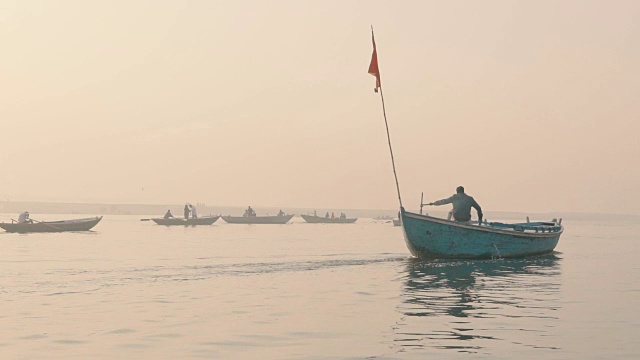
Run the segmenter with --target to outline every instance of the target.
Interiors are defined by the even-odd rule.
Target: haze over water
[[[638,358],[640,351],[636,336],[640,320],[640,283],[637,260],[639,223],[566,221],[567,230],[553,255],[514,260],[450,261],[424,261],[411,258],[404,244],[400,228],[383,221],[362,218],[354,225],[305,224],[298,216],[288,225],[236,225],[220,223],[199,227],[163,227],[128,216],[108,216],[91,233],[39,234],[0,234],[2,246],[0,293],[3,325],[0,329],[0,352],[3,358],[156,358],[320,359],[343,358],[417,359],[432,356],[444,358],[473,358],[568,359]]]
[[[190,358],[251,359],[402,359],[431,358],[604,359],[639,359],[640,295],[639,265],[640,165],[640,101],[640,1],[433,1],[147,0],[96,2],[73,0],[46,2],[1,0],[0,117],[2,123],[0,197],[1,222],[16,217],[15,205],[47,202],[32,217],[38,220],[70,219],[71,202],[74,209],[103,208],[110,212],[92,232],[23,235],[0,232],[0,359]],[[423,191],[426,203],[449,196],[462,184],[487,213],[560,214],[567,229],[553,255],[514,260],[424,261],[409,257],[400,228],[362,217],[355,225],[310,225],[297,218],[286,226],[225,225],[167,228],[121,214],[150,205],[205,203],[209,209],[363,209],[385,209],[394,215],[398,208],[379,96],[367,71],[372,49],[370,26],[375,28],[379,63],[400,186],[407,209],[413,210]],[[610,214],[581,221],[561,215],[568,213]]]
[[[640,169],[637,165],[639,120],[640,3],[634,0],[538,2],[486,1],[317,1],[274,0],[270,1],[78,1],[36,2],[0,0],[0,26],[4,29],[0,113],[5,136],[0,144],[0,158],[6,171],[0,172],[0,200],[176,204],[187,202],[224,206],[368,209],[397,209],[379,96],[373,92],[374,78],[367,74],[372,48],[370,26],[374,25],[387,112],[401,188],[406,199],[438,200],[452,194],[460,184],[488,210],[527,212],[587,212],[640,214]]]

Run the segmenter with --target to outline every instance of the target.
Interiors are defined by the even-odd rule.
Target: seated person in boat
[[[18,219],[18,223],[23,224],[29,223],[33,223],[33,220],[29,218],[29,212],[27,211],[25,211],[20,214],[19,215]]]
[[[172,218],[174,217],[169,209],[165,214],[164,217],[165,219]]]
[[[285,214],[281,209],[278,214],[278,216],[285,216]]]
[[[448,204],[453,204],[453,209],[452,211],[454,220],[458,222],[470,222],[471,218],[471,209],[472,207],[476,209],[478,216],[479,225],[482,221],[483,215],[480,205],[474,200],[475,199],[464,192],[464,187],[460,186],[456,190],[457,193],[446,199],[439,200],[426,205],[433,205],[438,206]]]
[[[329,218],[330,216],[329,217],[329,212],[326,212],[325,218]]]
[[[345,213],[341,213],[340,215],[340,219],[346,219],[346,214]]]
[[[256,214],[254,210],[249,205],[248,209],[245,210],[244,217],[251,217],[256,216]]]

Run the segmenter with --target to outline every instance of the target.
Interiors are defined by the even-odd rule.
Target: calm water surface
[[[362,218],[354,225],[305,224],[298,216],[289,225],[232,225],[221,222],[205,227],[166,227],[139,221],[139,216],[106,216],[93,232],[56,234],[0,234],[0,322],[0,354],[3,359],[94,359],[98,358],[163,359],[190,358],[221,359],[451,359],[455,358],[582,359],[640,359],[640,235],[640,224],[620,222],[602,223],[565,221],[566,231],[553,255],[515,260],[455,261],[422,261],[411,258],[403,242],[401,229],[385,222]],[[66,215],[50,215],[47,219],[70,218]]]

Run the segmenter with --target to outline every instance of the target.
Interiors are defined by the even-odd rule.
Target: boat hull
[[[342,224],[355,223],[357,220],[357,218],[345,218],[347,219],[341,218],[329,218],[317,216],[309,215],[305,215],[301,214],[300,216],[308,223],[321,223]]]
[[[518,257],[543,254],[552,252],[556,246],[563,231],[562,225],[555,225],[557,231],[547,232],[532,232],[498,229],[488,226],[480,226],[461,223],[408,212],[401,208],[401,216],[406,245],[414,256],[424,258],[453,258],[457,259],[470,258],[487,258]]]
[[[34,233],[57,232],[80,231],[88,231],[98,224],[102,218],[102,216],[98,216],[100,217],[69,220],[45,222],[23,223],[0,223],[0,228],[1,228],[8,232],[15,233]]]
[[[217,221],[220,216],[206,216],[206,217],[183,219],[185,218],[152,218],[151,220],[155,222],[155,223],[159,225],[170,226],[186,226],[207,225],[211,225]]]
[[[294,215],[285,215],[283,216],[251,216],[247,217],[243,216],[239,217],[233,216],[221,216],[223,220],[228,223],[235,224],[285,224],[292,219]]]

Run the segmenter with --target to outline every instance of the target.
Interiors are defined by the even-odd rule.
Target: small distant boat
[[[401,220],[399,219],[395,219],[391,220],[393,221],[393,226],[401,226]]]
[[[392,220],[393,218],[392,216],[384,215],[382,216],[377,216],[373,219],[376,220]]]
[[[301,214],[300,216],[308,223],[337,223],[341,224],[350,223],[354,223],[356,222],[358,218],[332,218],[310,215],[305,215]]]
[[[15,233],[32,233],[55,232],[82,231],[88,231],[98,224],[102,218],[102,216],[87,218],[69,220],[53,221],[45,222],[35,221],[32,223],[19,223],[15,222],[11,223],[0,223],[0,228],[1,228],[8,232]]]
[[[159,225],[172,226],[184,226],[207,225],[211,225],[217,221],[221,216],[203,216],[205,217],[183,219],[185,218],[151,218],[152,221]]]
[[[497,258],[518,257],[543,254],[552,252],[556,246],[564,229],[560,221],[540,222],[531,222],[511,224],[495,222],[483,223],[480,227],[477,223],[469,224],[408,212],[401,208],[401,216],[406,244],[412,254],[417,257],[430,258]]]
[[[228,223],[235,224],[285,224],[291,220],[294,215],[278,215],[274,216],[221,216],[223,220]]]

